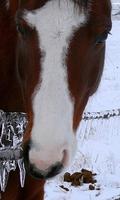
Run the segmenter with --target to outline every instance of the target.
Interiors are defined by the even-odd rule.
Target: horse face
[[[27,113],[28,113],[28,128],[25,135],[24,140],[25,147],[24,148],[25,163],[30,173],[37,178],[48,178],[57,174],[70,163],[73,158],[76,151],[76,142],[75,135],[82,116],[83,111],[90,95],[92,95],[96,90],[100,81],[104,63],[105,41],[111,27],[111,21],[110,14],[111,8],[109,0],[96,0],[92,3],[87,0],[85,6],[82,0],[78,2],[71,0],[32,1],[31,0],[27,3],[24,2],[16,14],[16,21],[18,32],[18,43],[17,54],[18,68],[24,95]]]

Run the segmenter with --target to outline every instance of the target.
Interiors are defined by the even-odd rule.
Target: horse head
[[[97,90],[103,70],[105,54],[105,42],[110,31],[111,27],[111,5],[109,0],[27,0],[29,1],[23,0],[6,0],[6,10],[12,18],[14,18],[14,39],[15,45],[13,47],[15,58],[15,64],[9,66],[13,67],[13,71],[17,68],[17,79],[19,83],[22,97],[21,102],[17,102],[21,109],[27,113],[28,119],[28,126],[23,141],[25,162],[27,169],[31,175],[37,178],[47,178],[55,176],[57,174],[70,163],[74,156],[76,151],[76,133],[81,120],[84,109],[90,96]],[[12,101],[16,103],[17,99],[20,99],[19,95]]]

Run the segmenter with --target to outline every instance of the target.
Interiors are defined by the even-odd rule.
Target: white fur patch
[[[75,30],[79,27],[86,22],[85,15],[76,10],[75,10],[73,2],[69,0],[51,0],[42,7],[34,12],[25,12],[25,18],[30,25],[37,28],[36,29],[38,32],[40,44],[40,49],[45,52],[45,56],[41,64],[42,70],[41,77],[42,83],[36,89],[33,99],[34,123],[32,131],[32,137],[33,147],[31,148],[30,155],[31,158],[37,155],[37,159],[44,161],[49,161],[49,164],[53,164],[57,161],[61,161],[63,157],[63,151],[67,149],[67,156],[69,157],[68,161],[72,158],[75,150],[76,142],[72,127],[73,123],[73,112],[74,104],[71,100],[68,88],[67,75],[67,66],[65,66],[64,59],[67,53],[69,42],[73,35]]]

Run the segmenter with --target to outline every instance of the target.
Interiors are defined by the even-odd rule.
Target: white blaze
[[[75,138],[72,127],[73,123],[73,108],[74,104],[71,100],[68,88],[67,75],[67,67],[64,60],[69,46],[69,42],[75,30],[82,25],[85,21],[85,17],[83,13],[80,14],[80,11],[75,10],[73,2],[69,0],[52,0],[47,3],[41,8],[32,13],[33,12],[26,12],[25,18],[29,23],[31,25],[35,27],[38,32],[40,44],[40,48],[45,54],[43,61],[42,59],[41,67],[42,71],[41,74],[41,78],[42,82],[38,86],[33,97],[33,101],[34,121],[32,132],[32,138],[33,146],[30,152],[31,157],[37,156],[37,159],[44,160],[48,160],[50,165],[57,161],[61,161],[63,157],[63,150],[67,150],[70,161],[76,145]]]

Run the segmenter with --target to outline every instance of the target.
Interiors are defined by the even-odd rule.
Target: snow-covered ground
[[[45,190],[46,192],[45,196],[45,200],[120,200],[120,137],[120,117],[115,117],[108,120],[93,120],[83,121],[78,131],[77,140],[78,138],[78,151],[75,160],[73,164],[69,170],[71,172],[80,171],[81,168],[86,168],[91,170],[97,173],[96,177],[97,181],[96,185],[100,186],[100,190],[88,191],[88,185],[84,185],[79,187],[70,186],[70,184],[63,182],[63,176],[58,177],[55,179],[47,182]],[[96,94],[92,97],[90,99],[86,108],[86,111],[101,111],[115,109],[120,108],[120,20],[119,22],[120,17],[114,15],[113,20],[113,28],[107,42],[107,49],[106,54],[105,67],[101,83],[99,88]],[[68,188],[70,188],[68,192],[58,186],[63,185]],[[113,15],[116,11],[115,10],[120,8],[118,4],[113,11]],[[116,3],[120,3],[120,0],[112,0]]]

